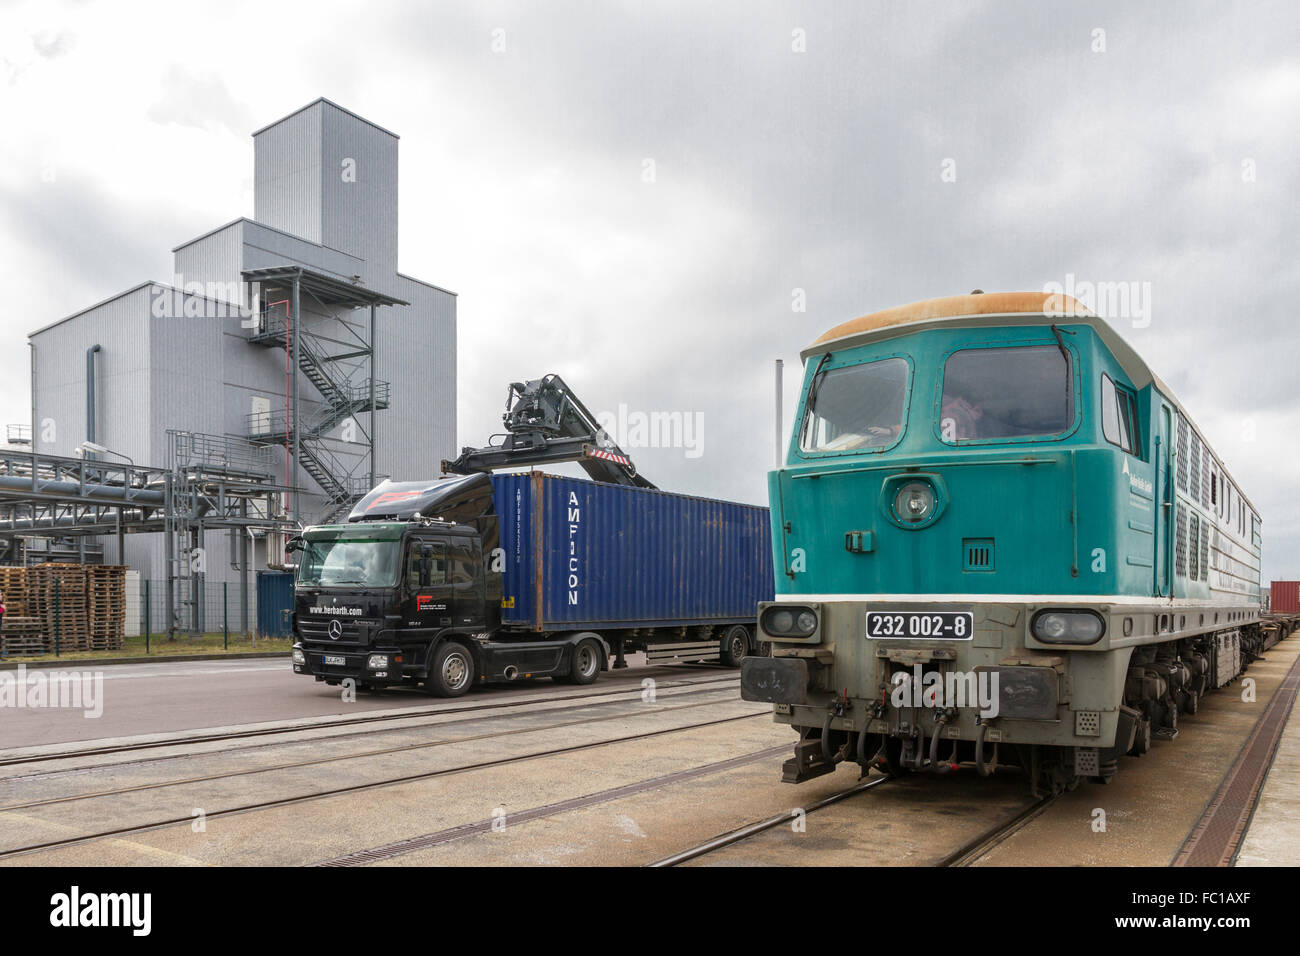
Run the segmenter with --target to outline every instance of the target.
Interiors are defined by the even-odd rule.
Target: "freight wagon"
[[[774,591],[768,509],[636,487],[531,473],[476,474],[427,482],[383,482],[357,504],[345,524],[309,528],[290,545],[300,553],[295,592],[293,670],[332,685],[351,678],[359,688],[417,683],[436,696],[458,696],[474,685],[548,676],[560,682],[587,684],[611,666],[625,666],[626,653],[644,650],[650,660],[719,660],[734,666],[755,649],[754,624],[758,602],[771,600]]]

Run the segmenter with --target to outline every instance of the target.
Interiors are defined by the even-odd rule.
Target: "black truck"
[[[625,654],[644,649],[650,662],[718,660],[733,666],[756,649],[754,627],[757,602],[772,599],[774,579],[767,508],[662,492],[645,480],[556,375],[511,387],[505,442],[469,450],[442,467],[453,476],[425,482],[383,482],[355,505],[346,523],[308,528],[289,545],[299,556],[295,590],[293,668],[331,685],[350,680],[359,688],[417,683],[436,696],[458,696],[475,685],[542,677],[579,684],[592,683],[604,668],[625,666]],[[526,472],[493,475],[494,468],[576,459],[596,481]]]

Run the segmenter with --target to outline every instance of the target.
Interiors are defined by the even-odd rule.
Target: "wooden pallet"
[[[41,620],[35,617],[6,614],[0,632],[0,651],[7,655],[40,654],[47,652],[48,648],[41,626]]]

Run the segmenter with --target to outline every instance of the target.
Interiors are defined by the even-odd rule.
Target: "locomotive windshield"
[[[800,440],[800,449],[805,452],[842,452],[891,445],[901,432],[904,420],[909,365],[903,358],[890,358],[872,362],[833,369],[816,375],[810,388]]]
[[[1074,399],[1069,360],[1057,345],[964,349],[952,354],[945,364],[939,427],[944,441],[1056,435],[1068,429],[1074,418]]]

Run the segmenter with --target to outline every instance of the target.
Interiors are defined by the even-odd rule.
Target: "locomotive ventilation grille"
[[[962,548],[963,552],[963,570],[970,571],[995,571],[995,544],[993,538],[968,538],[963,540]]]

